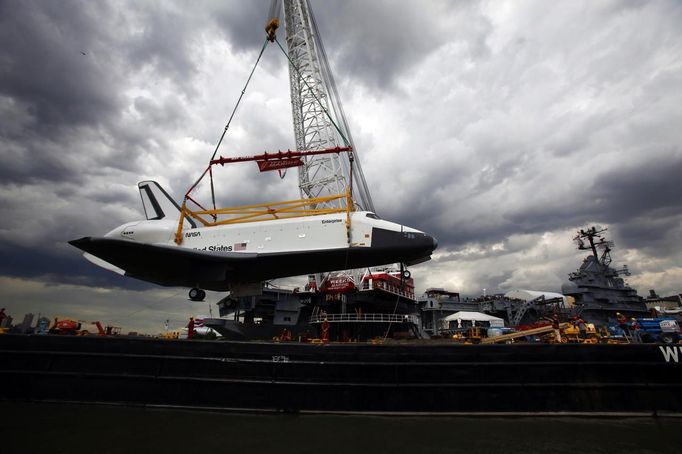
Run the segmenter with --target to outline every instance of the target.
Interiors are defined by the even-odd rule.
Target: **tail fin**
[[[170,219],[177,218],[180,214],[180,207],[160,185],[154,181],[141,181],[138,185],[146,218],[149,220]],[[195,228],[196,224],[191,219],[185,216],[186,223],[190,224],[191,228]]]

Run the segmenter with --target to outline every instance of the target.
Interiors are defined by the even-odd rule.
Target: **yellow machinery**
[[[533,336],[541,334],[547,334],[552,333],[555,329],[550,325],[540,327],[512,333],[493,337],[488,337],[481,339],[481,344],[489,344],[503,342],[512,341],[516,339],[528,336]],[[567,327],[572,325],[569,323],[562,323],[559,329],[563,332]]]
[[[601,338],[594,324],[588,322],[585,326],[585,331],[582,337],[578,327],[570,323],[562,332],[562,343],[600,343]]]

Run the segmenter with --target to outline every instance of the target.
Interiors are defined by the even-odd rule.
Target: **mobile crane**
[[[61,319],[55,317],[53,324],[49,330],[49,334],[66,335],[78,335],[85,336],[90,335],[90,331],[84,329],[83,325],[93,325],[96,327],[98,336],[103,336],[120,335],[122,328],[108,325],[105,328],[100,321],[89,321],[70,319],[69,318]]]

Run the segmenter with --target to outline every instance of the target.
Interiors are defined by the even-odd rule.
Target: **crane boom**
[[[283,0],[286,38],[290,62],[290,84],[293,121],[297,150],[326,149],[341,146],[351,146],[357,155],[342,107],[319,34],[313,13],[307,0]],[[299,167],[299,187],[302,198],[314,198],[323,197],[344,192],[346,187],[352,182],[354,198],[363,210],[375,211],[358,158],[351,167],[347,156],[333,155],[306,156],[303,166]]]

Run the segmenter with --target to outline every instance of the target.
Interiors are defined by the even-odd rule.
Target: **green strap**
[[[275,38],[275,41],[281,50],[287,58],[289,62],[303,82],[311,92],[318,103],[328,118],[343,140],[346,147],[351,147],[350,143],[336,123],[327,110],[322,104],[318,97],[316,96],[315,92],[305,79],[300,72],[298,68],[291,59],[288,54],[284,49],[277,38]]]
[[[218,151],[233,119],[239,105],[244,95],[252,77],[268,43],[268,39],[266,38],[255,63],[253,67],[242,91],[220,138],[209,162],[213,160],[217,154]],[[192,192],[205,176],[209,169],[207,168],[189,189],[186,194],[187,195]],[[213,185],[211,185],[212,197],[214,197]]]
[[[268,39],[266,38],[256,61],[254,65],[243,89],[233,110],[225,127],[222,135],[211,158],[212,161],[215,157],[219,148],[228,129],[239,105],[244,95],[252,77],[268,43]]]

